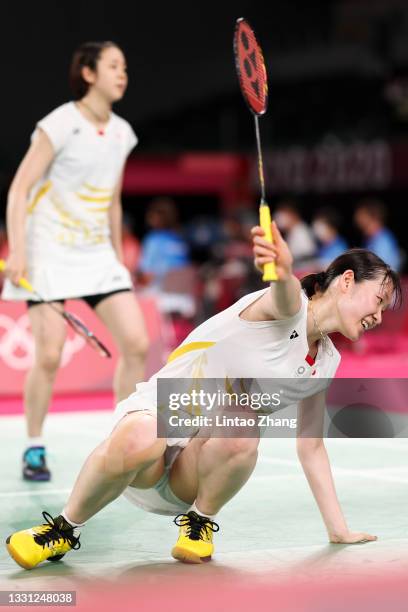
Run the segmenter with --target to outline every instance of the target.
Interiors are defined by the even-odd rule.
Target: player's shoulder
[[[62,119],[60,120],[66,119],[70,117],[75,118],[77,111],[74,102],[70,101],[62,104],[50,111],[44,118],[45,119],[49,118],[56,119]]]
[[[119,132],[124,140],[127,144],[127,150],[128,152],[133,149],[134,146],[138,144],[138,138],[129,122],[115,113],[112,112],[111,120],[116,132]]]
[[[133,131],[133,129],[130,123],[125,119],[119,115],[113,112],[112,111],[111,116],[112,120],[115,124],[123,129],[127,129],[129,131]]]
[[[67,134],[75,127],[79,118],[79,112],[76,108],[74,102],[66,102],[52,110],[38,121],[37,125],[41,128],[45,130],[48,134],[52,133]]]

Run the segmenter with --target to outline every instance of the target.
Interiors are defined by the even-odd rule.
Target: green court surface
[[[329,545],[321,519],[297,459],[294,439],[262,439],[257,468],[248,483],[217,517],[221,530],[215,537],[216,552],[212,563],[199,566],[183,565],[173,560],[169,553],[179,532],[171,518],[146,513],[136,508],[123,498],[119,498],[90,521],[83,530],[81,550],[69,554],[60,563],[46,563],[31,571],[22,570],[9,557],[4,546],[0,550],[0,583],[2,589],[29,590],[44,588],[78,588],[99,579],[103,583],[115,583],[121,580],[154,585],[163,579],[212,577],[216,576],[239,581],[278,581],[292,578],[309,580],[317,575],[329,581],[350,576],[367,577],[408,571],[408,439],[327,440],[327,445],[332,462],[338,493],[351,530],[367,531],[378,536],[378,542],[353,546]],[[42,522],[41,511],[45,510],[54,515],[60,512],[80,467],[87,455],[109,430],[111,414],[106,412],[50,414],[45,435],[49,441],[49,462],[54,474],[51,483],[24,483],[20,476],[20,459],[24,434],[22,418],[13,416],[0,418],[1,481],[0,486],[0,523],[3,542],[10,533]]]

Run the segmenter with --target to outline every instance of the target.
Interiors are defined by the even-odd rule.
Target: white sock
[[[35,437],[28,437],[26,441],[26,449],[30,447],[46,446],[45,445],[43,436],[39,436]]]
[[[85,523],[80,524],[76,523],[69,518],[66,513],[64,509],[60,514],[64,519],[64,520],[68,523],[73,527],[74,527],[73,531],[74,537],[78,537],[81,531],[81,528],[85,526]]]
[[[188,512],[193,511],[197,513],[199,515],[211,519],[209,520],[214,520],[216,514],[212,515],[207,514],[198,509],[196,505],[196,503],[195,501],[189,509]]]

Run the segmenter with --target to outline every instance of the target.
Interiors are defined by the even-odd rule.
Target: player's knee
[[[122,355],[125,359],[144,359],[148,353],[149,347],[149,338],[145,332],[141,332],[139,333],[129,334],[121,345],[120,348]]]
[[[227,460],[237,462],[246,462],[255,458],[256,459],[259,442],[259,438],[255,437],[247,438],[242,438],[236,437],[221,440],[223,452],[226,456]]]
[[[110,465],[110,469],[122,473],[128,472],[155,461],[163,455],[166,447],[166,439],[157,438],[157,423],[156,419],[149,415],[145,415],[137,413],[136,419],[133,414],[127,416],[112,433],[109,439],[105,450],[106,458]]]
[[[60,364],[62,352],[63,347],[55,346],[44,346],[37,350],[36,353],[35,362],[43,371],[51,375],[55,374]]]

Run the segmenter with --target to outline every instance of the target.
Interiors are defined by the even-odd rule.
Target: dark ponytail
[[[332,262],[325,271],[308,275],[301,280],[301,285],[308,298],[312,297],[317,291],[325,292],[333,280],[347,270],[352,270],[354,274],[354,278],[356,283],[366,280],[372,280],[382,276],[384,285],[389,281],[393,284],[394,305],[400,306],[402,302],[402,291],[399,277],[397,273],[379,257],[372,252],[365,249],[354,248],[346,251]]]

